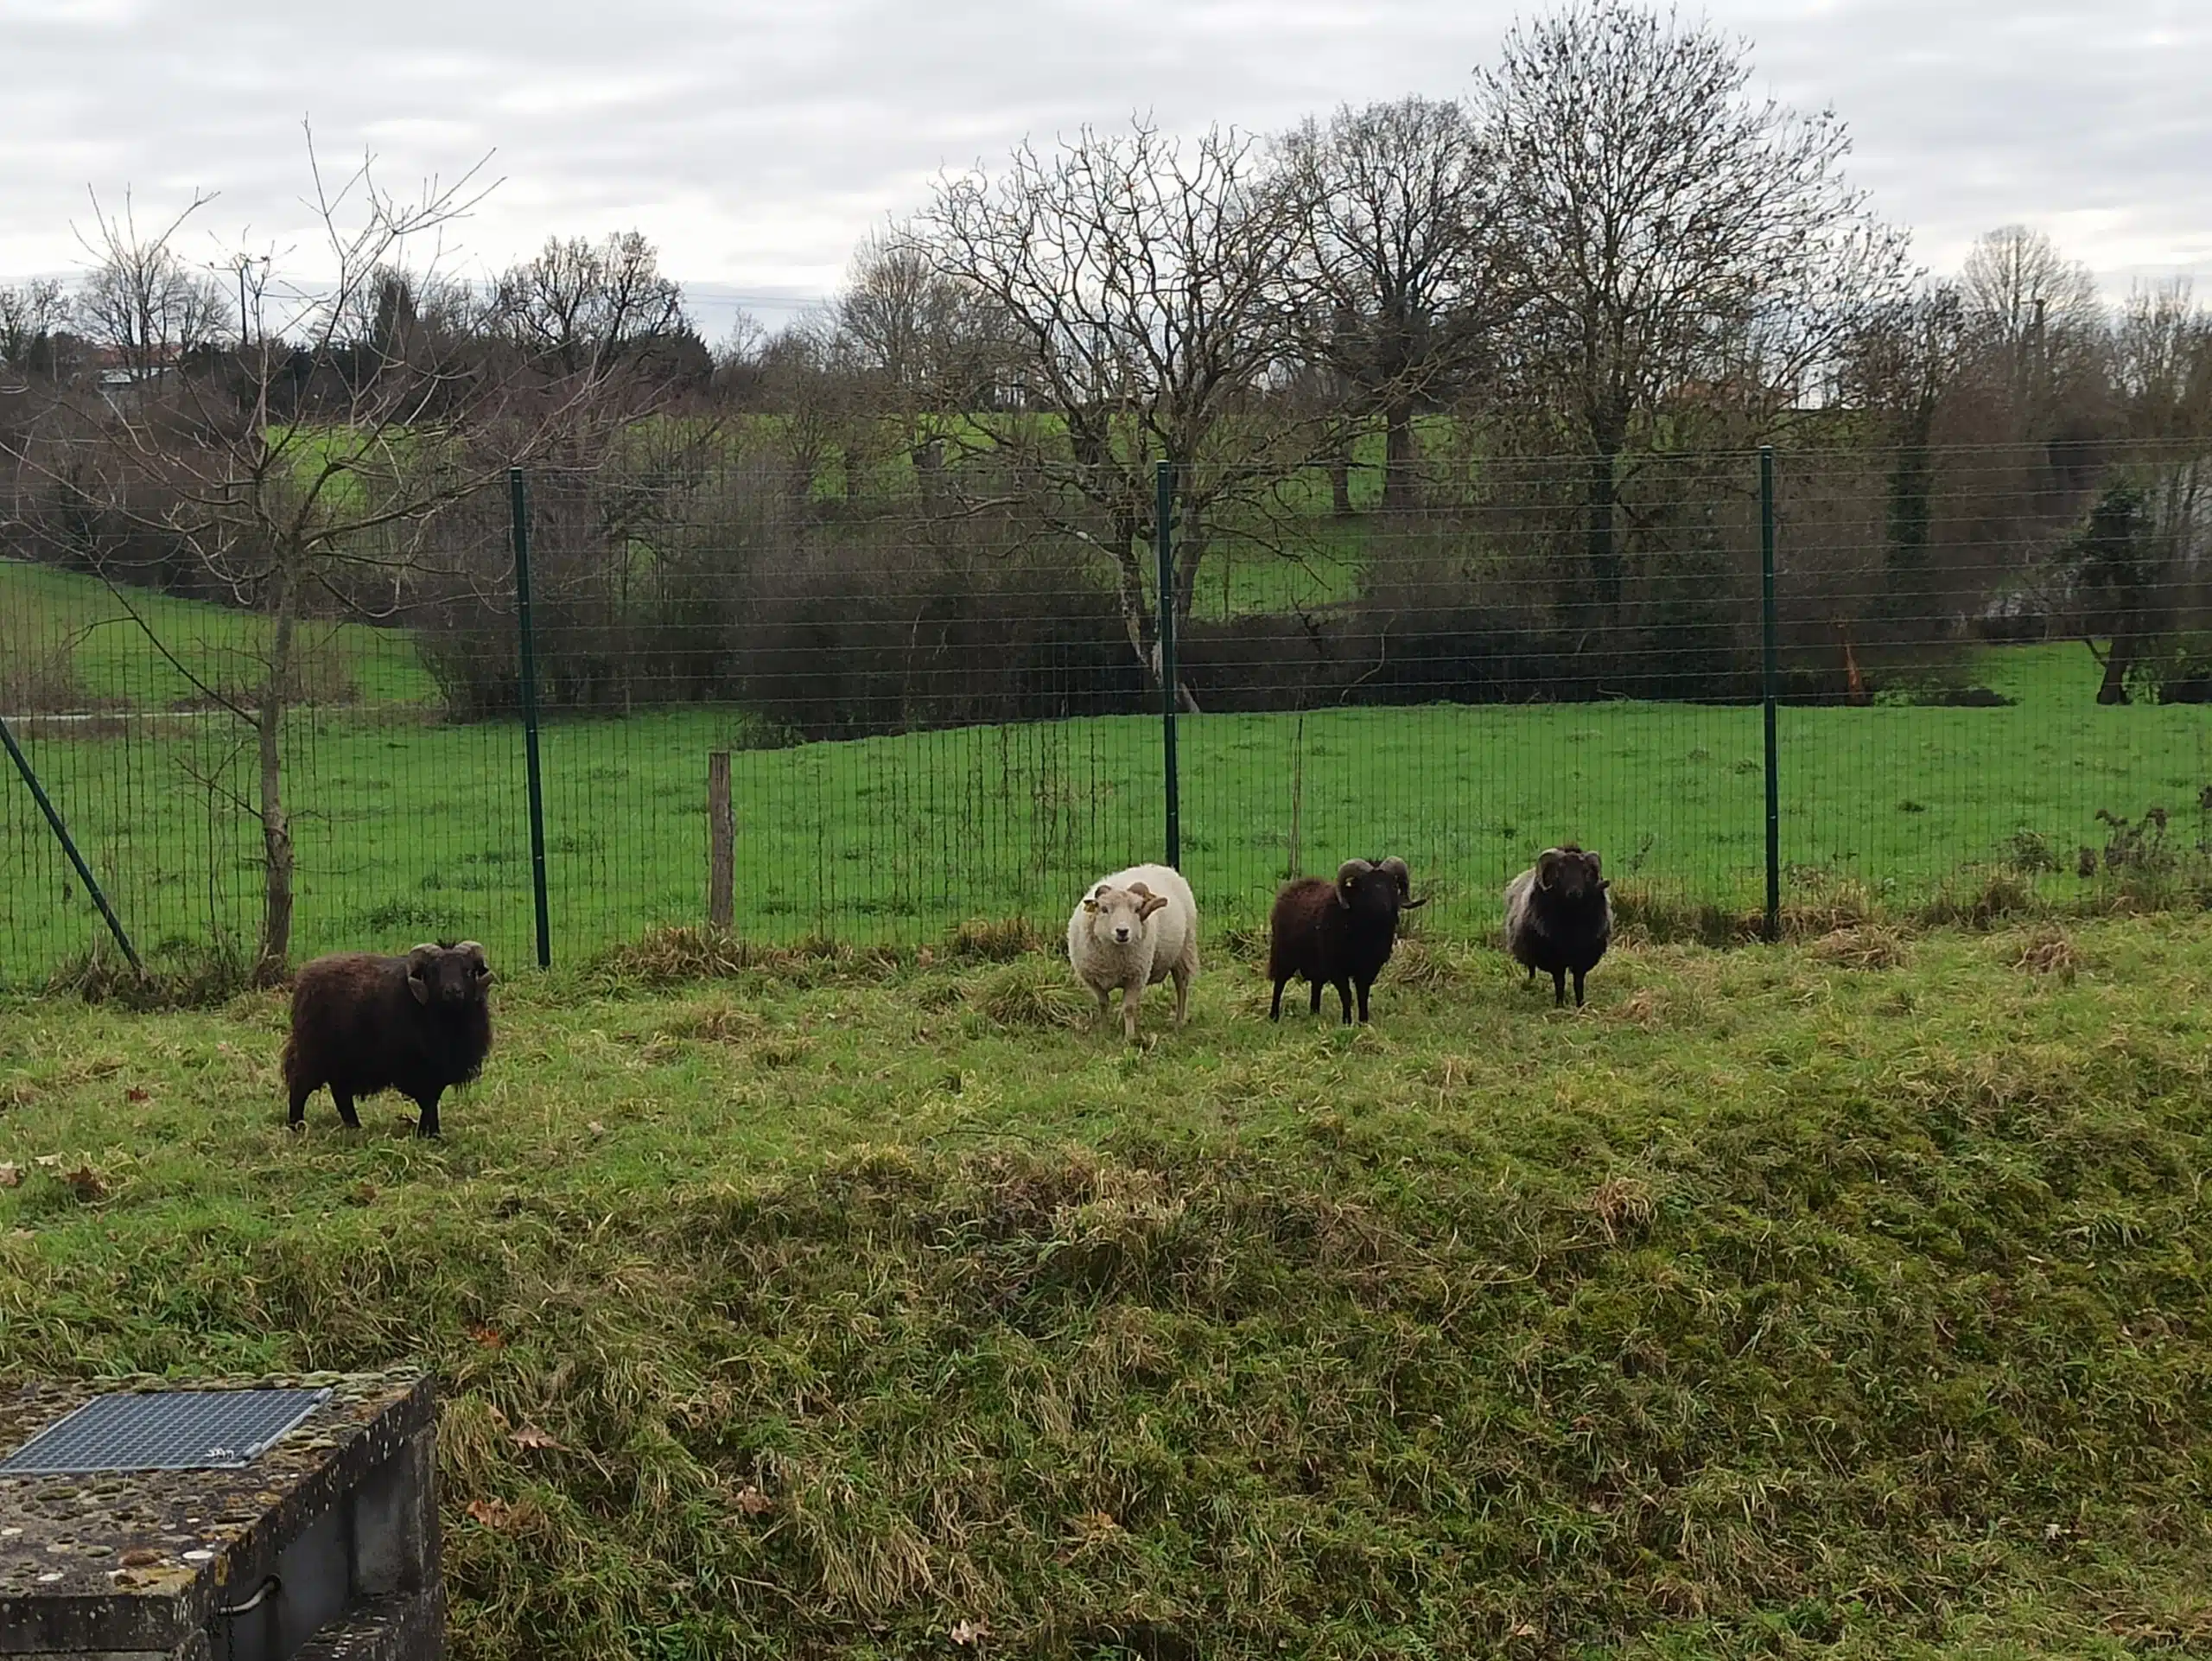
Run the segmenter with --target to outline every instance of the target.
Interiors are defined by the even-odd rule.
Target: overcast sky
[[[454,0],[334,6],[242,0],[0,0],[0,277],[80,270],[88,186],[111,203],[132,190],[142,225],[208,189],[221,194],[195,223],[234,244],[303,244],[304,117],[328,156],[374,150],[388,186],[461,170],[489,152],[499,188],[459,235],[472,268],[495,267],[560,234],[642,229],[692,291],[704,332],[718,339],[739,302],[772,323],[834,286],[857,237],[919,201],[937,169],[997,158],[1013,143],[1149,111],[1171,130],[1223,121],[1267,130],[1347,100],[1461,93],[1522,5],[1517,0],[902,0],[709,4],[674,0]],[[1707,16],[1752,39],[1758,86],[1801,105],[1834,105],[1857,137],[1853,172],[1888,216],[1911,227],[1923,263],[1948,270],[1976,233],[2012,220],[2044,228],[2118,296],[2134,277],[2190,272],[2212,290],[2212,3],[2201,0],[1713,0]],[[213,256],[215,236],[196,234],[187,251]]]

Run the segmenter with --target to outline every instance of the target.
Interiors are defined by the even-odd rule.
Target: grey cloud
[[[85,222],[86,186],[156,213],[199,188],[220,188],[207,230],[283,244],[306,241],[301,118],[311,113],[324,155],[340,164],[372,146],[388,186],[464,168],[490,150],[503,184],[461,236],[477,267],[501,264],[551,234],[642,228],[704,302],[710,332],[739,296],[772,318],[833,284],[857,236],[918,202],[936,170],[1001,156],[1011,143],[1149,111],[1173,130],[1219,120],[1268,130],[1344,100],[1463,92],[1515,10],[1495,0],[1407,0],[1360,6],[1313,0],[1048,0],[1042,4],[838,0],[804,7],[651,1],[626,7],[395,0],[374,11],[194,0],[79,5],[0,0],[0,272],[66,269],[81,258],[68,227]],[[1948,269],[1976,232],[2016,218],[2044,226],[2116,289],[2133,273],[2212,269],[2212,130],[2198,88],[2212,60],[2212,30],[2196,0],[2055,1],[2025,11],[2005,0],[1713,0],[1713,20],[1754,37],[1760,82],[1797,105],[1834,105],[1858,137],[1854,172],[1887,216],[1915,227],[1924,261]]]

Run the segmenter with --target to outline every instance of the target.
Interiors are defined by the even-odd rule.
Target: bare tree
[[[2042,437],[2069,423],[2077,426],[2104,391],[2107,321],[2096,283],[2085,265],[2066,258],[2044,232],[2012,224],[1979,238],[1963,264],[1959,285],[1967,321],[2015,427],[2010,436]]]
[[[1291,433],[1263,418],[1259,391],[1286,360],[1288,283],[1296,245],[1293,195],[1265,174],[1252,140],[1221,128],[1180,144],[1140,120],[1124,135],[1084,131],[1046,155],[1024,145],[996,176],[977,172],[942,180],[914,228],[915,243],[939,274],[986,297],[1011,338],[1006,371],[1023,408],[977,421],[978,440],[1071,507],[1060,524],[1102,552],[1114,573],[1130,647],[1155,678],[1160,675],[1157,620],[1146,583],[1144,551],[1154,531],[1154,463],[1173,462],[1179,480],[1172,604],[1187,619],[1209,544],[1231,520],[1261,512],[1280,481],[1314,456],[1313,435]]]
[[[410,582],[439,566],[435,536],[446,510],[503,477],[507,465],[536,457],[592,410],[602,379],[583,372],[555,386],[410,356],[393,272],[410,246],[433,241],[486,194],[474,171],[403,199],[378,187],[368,158],[343,177],[325,173],[309,134],[308,149],[321,270],[311,286],[289,285],[274,258],[242,256],[224,264],[243,284],[242,345],[166,379],[156,399],[79,402],[71,432],[47,449],[46,476],[126,522],[147,525],[177,544],[223,595],[267,618],[257,680],[245,687],[210,684],[185,665],[109,571],[110,586],[157,647],[244,729],[257,766],[253,793],[232,798],[260,826],[264,899],[255,973],[264,983],[282,975],[290,949],[296,860],[281,759],[286,715],[302,696],[302,623],[318,609],[389,615],[408,602]],[[142,346],[191,331],[175,320],[215,316],[194,290],[163,286],[183,265],[171,244],[183,217],[143,238],[127,218],[101,220],[108,274],[94,292],[124,297],[130,338]],[[347,358],[374,360],[367,372],[340,372]],[[300,390],[300,365],[311,366],[308,391]],[[361,336],[364,315],[385,321]],[[75,550],[99,565],[100,549]]]
[[[134,384],[144,384],[174,367],[183,353],[229,336],[233,326],[230,305],[221,285],[207,271],[189,266],[174,244],[183,226],[213,199],[200,195],[154,232],[139,232],[134,205],[127,195],[120,213],[109,213],[93,197],[93,230],[80,238],[97,262],[82,285],[74,307],[89,340],[111,354]]]
[[[21,372],[51,373],[54,337],[71,323],[73,310],[65,286],[55,278],[34,278],[16,285],[0,285],[0,366]]]
[[[1525,305],[1517,330],[1527,398],[1552,411],[1586,466],[1586,597],[1602,620],[1617,611],[1624,576],[1616,525],[1623,455],[1664,438],[1655,419],[1668,401],[1725,405],[1738,418],[1742,437],[1754,436],[1797,402],[1803,382],[1836,353],[1854,316],[1903,291],[1905,238],[1874,220],[1841,173],[1848,135],[1830,111],[1807,117],[1746,93],[1751,71],[1744,43],[1616,0],[1591,0],[1511,30],[1495,68],[1478,73],[1475,101],[1503,189],[1503,222]]]
[[[2155,441],[2203,441],[2212,437],[2212,314],[2197,302],[2186,278],[2135,289],[2122,310],[2114,334],[2114,376],[2131,436]]]
[[[1930,563],[1936,488],[1936,439],[1939,411],[1963,373],[1967,350],[1963,305],[1956,289],[1940,285],[1869,310],[1845,348],[1838,380],[1844,400],[1882,425],[1878,437],[1891,448],[1883,595],[1892,631],[1934,624],[1938,610]]]
[[[895,439],[909,456],[925,500],[936,501],[942,493],[946,420],[989,406],[995,396],[994,378],[1007,355],[1007,333],[981,293],[940,271],[911,237],[894,233],[868,237],[855,253],[846,285],[832,303],[826,322],[830,333],[823,353],[854,382],[853,391],[900,428]]]
[[[1307,334],[1309,355],[1329,367],[1351,391],[1359,417],[1381,412],[1385,430],[1384,507],[1409,506],[1416,453],[1415,412],[1450,395],[1474,368],[1510,305],[1497,259],[1497,195],[1483,140],[1462,105],[1411,97],[1357,110],[1342,106],[1325,126],[1310,118],[1282,141],[1282,156],[1293,188],[1298,246],[1294,307]]]
[[[550,239],[536,258],[509,269],[497,282],[492,311],[505,335],[528,359],[564,377],[595,376],[627,360],[649,342],[663,340],[687,328],[679,285],[660,272],[657,251],[641,233],[615,233],[595,244],[583,239]]]

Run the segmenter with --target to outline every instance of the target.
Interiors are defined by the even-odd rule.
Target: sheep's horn
[[[1409,867],[1404,859],[1395,856],[1391,856],[1381,861],[1379,869],[1395,877],[1402,897],[1409,899],[1411,892]]]
[[[1354,858],[1345,862],[1340,866],[1337,879],[1339,884],[1346,882],[1374,869],[1371,863],[1364,859]]]

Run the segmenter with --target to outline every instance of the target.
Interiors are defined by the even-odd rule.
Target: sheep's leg
[[[1535,966],[1532,964],[1528,966],[1524,986],[1533,985],[1536,971]]]
[[[1283,993],[1289,977],[1276,979],[1274,984],[1269,1019],[1273,1021],[1280,1021]]]
[[[295,1084],[290,1089],[288,1123],[291,1130],[299,1130],[304,1128],[306,1102],[313,1092],[314,1086],[302,1087]]]
[[[1578,1009],[1584,1007],[1585,970],[1578,968],[1573,971],[1573,975],[1575,1004]]]
[[[416,1098],[421,1111],[416,1134],[420,1137],[429,1138],[440,1137],[442,1134],[439,1117],[439,1102],[442,1090],[434,1090]]]
[[[1319,1015],[1324,988],[1326,983],[1323,980],[1316,978],[1312,983],[1310,1003],[1310,1014],[1317,1018]]]
[[[1110,1014],[1110,989],[1095,985],[1092,990],[1096,1001],[1097,1009],[1093,1024],[1093,1031],[1103,1029]]]
[[[1175,1004],[1173,1024],[1179,1030],[1186,1021],[1189,993],[1192,977],[1191,966],[1185,963],[1180,963],[1171,971],[1175,990]]]
[[[1143,982],[1124,986],[1122,1008],[1125,1041],[1133,1042],[1136,1041],[1138,1008],[1143,991]]]
[[[1567,975],[1565,970],[1555,970],[1551,972],[1554,981],[1555,1000],[1555,1007],[1562,1007],[1565,1002]]]
[[[1366,1024],[1370,1020],[1370,983],[1358,983],[1357,989],[1358,1021]]]
[[[344,1125],[349,1129],[360,1129],[360,1122],[354,1107],[353,1093],[342,1091],[333,1085],[332,1090],[333,1097]]]
[[[1343,1024],[1353,1024],[1353,998],[1350,977],[1339,978],[1335,983],[1342,1007]]]

